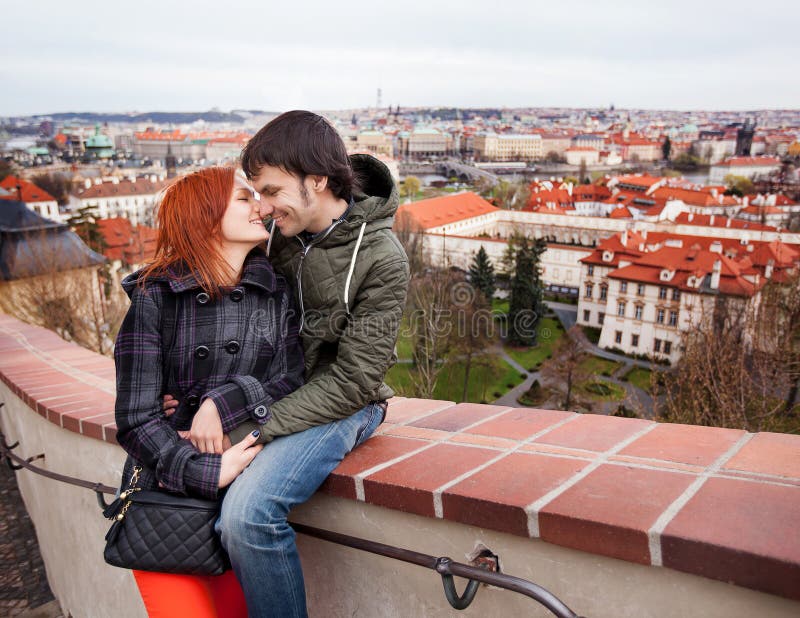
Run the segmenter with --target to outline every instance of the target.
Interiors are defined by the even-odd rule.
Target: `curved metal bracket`
[[[104,491],[98,488],[94,490],[96,494],[97,501],[101,509],[105,510],[109,507],[111,503],[106,502],[103,496]]]
[[[478,589],[480,582],[475,580],[469,579],[466,587],[464,591],[460,596],[457,592],[453,576],[449,573],[452,560],[446,557],[439,557],[436,563],[436,571],[441,574],[445,595],[447,600],[452,607],[457,610],[462,610],[467,608],[473,601]]]

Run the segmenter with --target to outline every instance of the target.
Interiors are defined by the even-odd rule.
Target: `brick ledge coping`
[[[416,514],[482,527],[645,565],[662,566],[800,600],[800,537],[796,527],[800,517],[800,436],[678,425],[566,412],[428,400],[396,398],[390,403],[387,419],[374,437],[350,454],[323,485],[322,492]],[[63,340],[51,332],[0,314],[0,379],[34,411],[62,428],[114,444],[114,361]]]

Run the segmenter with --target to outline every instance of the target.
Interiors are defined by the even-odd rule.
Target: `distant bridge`
[[[440,175],[446,178],[457,178],[461,183],[473,182],[480,179],[484,179],[488,181],[493,185],[497,183],[499,179],[497,175],[489,171],[467,165],[456,159],[448,159],[446,160],[429,163],[408,162],[400,164],[400,169],[401,175],[425,174],[435,174]]]

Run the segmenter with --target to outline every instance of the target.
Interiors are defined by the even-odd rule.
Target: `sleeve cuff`
[[[246,421],[254,421],[260,424],[265,423],[270,417],[270,406],[273,400],[264,390],[263,385],[255,378],[251,376],[235,376],[228,382],[219,387],[208,392],[204,398],[212,398],[217,408],[224,433],[228,434],[234,429]]]
[[[165,490],[182,495],[194,494],[205,498],[213,499],[217,497],[220,471],[221,467],[221,455],[209,453],[200,453],[187,440],[181,440],[166,454],[160,458],[156,471],[159,482]]]

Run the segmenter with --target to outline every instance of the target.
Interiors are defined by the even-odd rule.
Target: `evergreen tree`
[[[541,256],[547,248],[544,240],[540,239],[531,242],[526,238],[522,238],[518,245],[516,255],[515,268],[512,279],[509,313],[509,343],[522,346],[531,346],[536,344],[538,324],[544,312],[543,292],[539,267]]]
[[[664,160],[668,161],[670,157],[672,147],[670,138],[667,136],[664,141],[662,145],[662,154]]]
[[[493,266],[482,244],[480,248],[474,257],[469,269],[470,280],[473,287],[481,292],[488,303],[491,303],[496,287],[496,279]]]
[[[96,213],[91,206],[86,206],[81,208],[67,220],[68,226],[95,252],[102,254],[107,245],[96,221]]]

